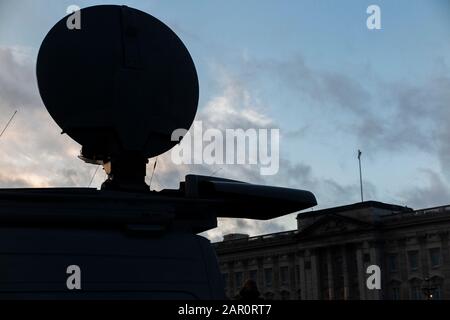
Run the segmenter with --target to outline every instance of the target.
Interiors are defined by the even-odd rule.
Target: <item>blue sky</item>
[[[364,182],[367,198],[419,208],[450,203],[450,149],[447,145],[450,135],[447,125],[450,121],[450,6],[449,0],[345,1],[320,0],[300,1],[180,1],[66,1],[0,0],[0,49],[13,51],[17,58],[25,55],[29,64],[33,65],[41,41],[53,24],[64,16],[66,8],[73,3],[83,8],[95,4],[125,4],[151,14],[170,26],[185,43],[195,62],[200,82],[200,98],[198,119],[207,121],[214,108],[214,103],[219,97],[234,110],[251,109],[263,116],[282,131],[281,145],[283,164],[279,175],[262,179],[246,169],[230,166],[221,171],[222,176],[239,177],[254,182],[308,189],[316,194],[320,208],[357,202],[359,198],[357,150],[362,149]],[[55,127],[48,118],[35,111],[25,115],[19,111],[19,124],[11,128],[11,137],[20,124],[33,123],[38,136],[44,125],[49,135]],[[7,94],[35,88],[35,84],[21,82],[18,90],[0,91],[0,123],[7,121],[14,97],[4,98]],[[366,7],[376,3],[381,9],[382,30],[368,30],[366,26]],[[19,152],[23,157],[16,161],[25,168],[33,167],[33,145],[29,151],[8,145],[7,135],[1,143],[9,152]],[[251,234],[296,227],[292,215],[275,221],[267,227],[260,225]],[[47,181],[42,185],[78,185],[83,178],[72,174],[68,180],[66,171]],[[162,166],[159,184],[177,186],[168,178],[182,177],[182,171]],[[93,169],[75,160],[69,163],[74,172],[86,171],[87,177]],[[46,146],[66,145],[71,139],[45,142],[43,132],[37,143]],[[40,183],[39,177],[51,174],[51,169],[33,172],[33,186]],[[253,224],[230,224],[227,231],[248,230]],[[239,126],[243,120],[237,116],[218,126]],[[50,169],[57,156],[57,147],[55,153],[42,160]],[[15,168],[12,159],[2,158],[0,168]],[[207,173],[216,170],[195,167],[184,169],[198,173]],[[16,180],[4,176],[3,185],[15,186]],[[239,97],[250,97],[246,105],[242,105]],[[38,126],[32,116],[45,118]],[[69,155],[73,154],[77,146],[71,144]],[[44,115],[45,109],[37,99],[37,104]],[[3,77],[7,77],[6,68],[0,69]],[[23,177],[23,185],[32,178]]]

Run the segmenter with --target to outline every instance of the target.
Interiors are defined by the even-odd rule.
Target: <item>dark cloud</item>
[[[333,180],[329,179],[325,179],[323,182],[324,195],[327,197],[324,199],[328,206],[337,206],[352,203],[358,202],[361,200],[360,191],[360,184],[352,184],[344,185],[340,184]],[[369,181],[363,180],[363,193],[365,201],[374,200],[378,200],[377,192],[377,188]]]
[[[36,79],[33,65],[32,65],[27,57],[26,49],[0,47],[0,99],[4,109],[8,107],[12,109],[20,107],[27,107],[36,106],[40,100],[37,90]]]
[[[331,106],[337,106],[343,111],[348,111],[360,114],[368,114],[370,110],[367,109],[366,103],[371,97],[371,93],[363,87],[360,81],[354,79],[347,74],[323,70],[315,69],[308,65],[302,55],[298,54],[285,61],[276,60],[254,61],[248,61],[241,67],[246,69],[242,72],[243,76],[254,81],[259,77],[269,77],[275,84],[278,80],[279,89],[284,90],[291,90],[296,95],[310,100],[316,102],[320,106],[326,109]]]
[[[371,151],[368,156],[394,157],[398,155],[409,155],[414,159],[417,152],[440,159],[441,171],[448,180],[439,185],[442,190],[434,189],[437,194],[448,193],[450,180],[450,97],[450,69],[443,60],[439,60],[439,67],[420,79],[405,79],[388,82],[378,77],[371,68],[362,65],[360,69],[365,76],[362,82],[360,76],[354,78],[351,74],[320,70],[309,65],[300,54],[283,61],[271,60],[247,61],[241,65],[241,75],[249,81],[257,82],[257,79],[269,78],[273,84],[278,82],[277,91],[287,91],[303,103],[298,106],[305,113],[313,112],[312,107],[322,115],[315,120],[317,124],[321,123],[351,138],[356,138],[358,144]],[[338,184],[330,190],[338,196],[341,189]],[[291,184],[293,179],[289,174],[283,180]],[[332,141],[333,136],[319,138]],[[284,171],[288,172],[294,169],[286,166]],[[358,194],[352,190],[349,194]],[[351,199],[346,196],[339,199]],[[327,183],[331,188],[334,183]],[[347,190],[354,188],[349,186]]]
[[[272,83],[278,83],[277,91],[288,91],[303,102],[302,112],[311,112],[311,107],[318,108],[321,115],[328,115],[321,118],[317,118],[317,122],[327,121],[337,130],[358,138],[360,143],[375,151],[395,153],[404,151],[443,152],[447,155],[447,125],[441,125],[450,121],[450,69],[441,60],[441,68],[424,79],[407,79],[388,82],[379,78],[373,70],[362,64],[360,68],[365,76],[361,82],[361,76],[355,77],[348,73],[333,71],[321,70],[307,64],[302,55],[298,54],[284,61],[273,60],[247,61],[241,65],[240,75],[250,83],[255,82],[259,84],[258,79],[269,78]]]
[[[313,190],[318,188],[319,182],[313,174],[313,170],[311,166],[301,163],[293,163],[286,159],[282,158],[280,161],[280,170],[278,174],[274,177],[277,180],[278,184],[283,185],[287,187],[307,189]]]
[[[420,171],[426,178],[428,182],[427,185],[411,187],[399,193],[400,197],[402,197],[409,206],[417,209],[448,204],[450,197],[450,193],[445,184],[445,183],[437,173],[428,169],[424,169]]]
[[[282,134],[283,134],[283,138],[290,139],[294,140],[302,138],[305,138],[307,134],[308,134],[311,127],[310,125],[305,125],[293,130],[291,130],[283,131]]]
[[[442,121],[450,120],[447,115],[443,116],[442,112],[445,104],[450,103],[450,97],[442,94],[448,90],[443,83],[436,83],[435,79],[429,78],[421,85],[406,82],[388,83],[379,84],[377,98],[368,104],[378,109],[378,113],[370,117],[360,117],[360,121],[356,123],[353,127],[361,141],[361,143],[372,147],[376,150],[392,152],[411,151],[418,151],[430,153],[436,152],[435,136],[438,123]]]

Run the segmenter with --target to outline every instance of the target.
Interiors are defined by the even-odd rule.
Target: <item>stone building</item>
[[[450,299],[450,260],[449,251],[450,205],[420,210],[372,201],[298,214],[296,230],[253,237],[240,234],[225,236],[224,241],[214,243],[226,287],[227,296],[233,298],[237,295],[242,284],[247,279],[253,279],[257,282],[259,290],[265,299]],[[368,289],[366,282],[370,275],[366,268],[371,265],[379,266],[381,278],[381,289]]]

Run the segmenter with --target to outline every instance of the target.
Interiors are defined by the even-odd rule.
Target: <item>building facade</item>
[[[237,234],[225,236],[224,241],[214,243],[229,299],[237,297],[243,282],[248,279],[255,280],[264,299],[320,299],[331,300],[370,299],[374,300],[385,299],[450,299],[450,261],[449,242],[450,220],[450,205],[420,210],[372,201],[368,201],[345,206],[297,214],[297,230],[252,237]],[[379,266],[380,289],[369,289],[366,281],[374,274],[368,266]]]

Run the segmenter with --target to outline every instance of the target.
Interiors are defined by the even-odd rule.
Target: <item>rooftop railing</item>
[[[214,241],[213,245],[229,244],[236,243],[248,243],[252,242],[269,240],[278,239],[285,237],[291,236],[299,233],[299,231],[297,230],[289,230],[291,231],[286,231],[268,234],[249,237],[247,238],[236,239],[223,241],[215,242]]]

